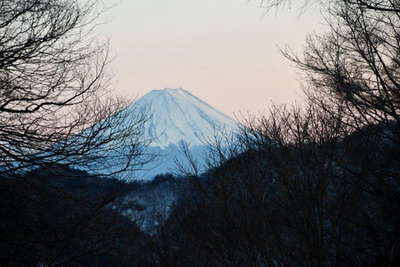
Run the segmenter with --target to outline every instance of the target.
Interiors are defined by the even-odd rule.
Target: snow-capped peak
[[[190,146],[203,144],[205,140],[222,130],[228,133],[236,131],[239,126],[238,122],[212,107],[208,104],[187,91],[180,88],[175,89],[168,88],[160,90],[153,90],[131,104],[128,108],[143,109],[149,114],[150,118],[146,123],[145,128],[145,135],[152,140],[151,146],[156,146],[164,148],[172,144],[178,144],[183,141]]]

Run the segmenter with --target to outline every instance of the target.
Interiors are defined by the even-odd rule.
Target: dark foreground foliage
[[[397,129],[397,124],[369,126],[343,138],[318,143],[304,142],[279,145],[271,139],[265,143],[252,140],[252,147],[209,171],[206,176],[178,179],[169,174],[161,175],[149,184],[126,184],[116,180],[93,177],[84,172],[57,165],[50,168],[33,171],[23,177],[2,177],[0,181],[1,205],[1,230],[0,257],[2,266],[95,266],[322,266],[375,266],[393,267],[399,264],[400,217],[398,210],[400,203],[400,187],[398,183],[400,154],[400,146],[394,134]],[[136,192],[150,192],[174,184],[179,190],[177,200],[166,221],[150,234],[141,232],[136,224],[111,208],[115,200]]]
[[[53,167],[43,170],[36,170],[23,177],[1,177],[0,182],[1,207],[0,212],[0,266],[9,266],[56,266],[145,266],[142,251],[146,251],[146,237],[140,231],[135,224],[111,209],[109,205],[118,197],[132,189],[136,185],[128,185],[114,180],[104,179],[93,177],[84,172],[74,170],[61,166]]]
[[[166,225],[160,230],[158,238],[165,249],[161,254],[161,266],[358,266],[397,266],[400,262],[400,215],[398,211],[400,206],[399,164],[400,156],[400,146],[390,133],[398,128],[395,124],[390,130],[386,127],[372,126],[364,129],[336,142],[328,142],[321,144],[306,143],[280,147],[266,144],[229,160],[211,173],[212,177],[207,184],[195,183],[193,188],[196,192],[197,199],[191,193],[181,206],[177,208]]]

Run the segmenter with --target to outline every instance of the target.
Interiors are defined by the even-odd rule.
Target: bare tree
[[[299,67],[306,72],[311,89],[308,93],[310,98],[315,101],[324,101],[321,106],[327,106],[328,102],[336,109],[347,113],[347,118],[353,118],[352,124],[369,123],[383,123],[394,120],[399,122],[398,67],[398,30],[399,20],[397,12],[383,12],[364,8],[359,5],[343,3],[329,8],[331,31],[325,35],[309,37],[303,59],[285,52],[287,57],[297,63]]]
[[[303,0],[302,3],[303,7],[308,7],[309,5],[317,3],[326,5],[347,4],[360,7],[366,9],[377,11],[392,12],[400,12],[400,6],[397,1],[389,0],[376,1],[374,0]],[[260,7],[264,8],[269,9],[285,6],[290,6],[296,1],[290,0],[258,0]]]
[[[125,251],[121,257],[131,257],[128,249],[140,234],[135,224],[122,217],[110,208],[116,198],[124,194],[120,182],[101,179],[92,175],[115,175],[138,167],[149,158],[144,152],[146,142],[142,134],[147,117],[144,111],[128,105],[125,100],[113,97],[108,86],[107,66],[110,60],[108,42],[98,41],[94,32],[98,17],[107,9],[101,0],[1,0],[0,5],[0,188],[3,195],[1,216],[3,221],[1,227],[2,266],[26,266],[44,264],[51,266],[87,264],[93,266],[101,262],[101,256],[105,254],[112,259],[118,251]],[[76,192],[67,186],[75,181],[80,187],[87,182],[92,186],[85,192]],[[100,193],[93,194],[89,193],[96,186]]]
[[[84,1],[72,0],[5,0],[0,2],[0,169],[1,173],[14,173],[35,166],[43,166],[56,162],[101,172],[115,173],[136,166],[141,160],[142,150],[141,129],[146,117],[143,113],[125,109],[126,103],[110,96],[107,84],[106,68],[109,61],[109,50],[107,42],[98,42],[93,32],[97,18],[105,10],[100,1],[94,0]],[[120,163],[117,168],[115,162]]]
[[[245,131],[231,147],[241,147],[240,152],[233,155],[226,154],[223,146],[216,142],[210,156],[213,169],[207,174],[210,181],[200,188],[203,197],[189,208],[177,210],[177,224],[171,227],[173,241],[168,252],[172,254],[177,266],[197,265],[205,266],[395,266],[398,262],[400,237],[398,225],[400,221],[397,210],[399,205],[399,151],[399,59],[399,1],[326,0],[326,14],[332,30],[326,34],[309,37],[303,58],[285,51],[285,55],[305,71],[308,84],[306,92],[308,98],[303,108],[273,108],[268,115],[247,119]],[[266,1],[267,4],[278,5],[288,1]]]

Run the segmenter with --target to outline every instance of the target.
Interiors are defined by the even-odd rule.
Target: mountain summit
[[[129,175],[128,179],[148,180],[154,178],[157,174],[161,174],[170,172],[174,173],[176,169],[176,162],[178,162],[184,167],[188,163],[186,158],[181,151],[181,143],[186,143],[192,156],[196,158],[199,162],[203,162],[207,146],[205,142],[216,136],[237,132],[239,128],[239,123],[233,119],[212,107],[208,104],[185,90],[181,89],[168,89],[153,90],[143,96],[132,103],[127,108],[133,114],[139,110],[148,114],[149,119],[144,126],[144,138],[150,140],[150,145],[147,152],[153,155],[157,155],[155,160],[145,164],[142,169]]]
[[[202,145],[205,139],[210,137],[217,132],[223,130],[229,133],[237,130],[239,126],[237,122],[187,91],[180,88],[176,89],[167,88],[160,90],[153,90],[134,102],[132,108],[144,110],[151,116],[145,127],[145,136],[151,140],[151,146],[165,148],[172,144],[178,144],[183,141],[187,143],[189,147]]]

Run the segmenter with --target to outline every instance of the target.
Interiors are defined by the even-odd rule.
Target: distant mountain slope
[[[131,180],[148,180],[159,174],[176,172],[176,162],[179,162],[184,168],[188,163],[181,149],[182,142],[187,144],[190,152],[196,160],[200,162],[204,160],[207,141],[211,140],[216,136],[223,136],[233,134],[239,130],[240,124],[235,120],[217,110],[205,102],[183,89],[168,89],[153,90],[132,103],[126,108],[134,114],[139,111],[144,112],[149,116],[149,120],[145,123],[144,138],[150,141],[150,145],[146,153],[158,155],[155,160],[144,165],[141,170],[131,173],[125,174],[122,179]]]
[[[138,109],[145,110],[151,116],[145,127],[145,135],[152,140],[151,146],[158,147],[163,149],[173,144],[177,145],[182,141],[186,142],[189,146],[194,146],[203,145],[204,140],[216,133],[214,132],[223,130],[227,132],[237,131],[238,127],[238,122],[212,107],[208,104],[190,93],[182,89],[165,89],[161,90],[154,90],[150,92],[131,104],[127,109],[138,110]]]

